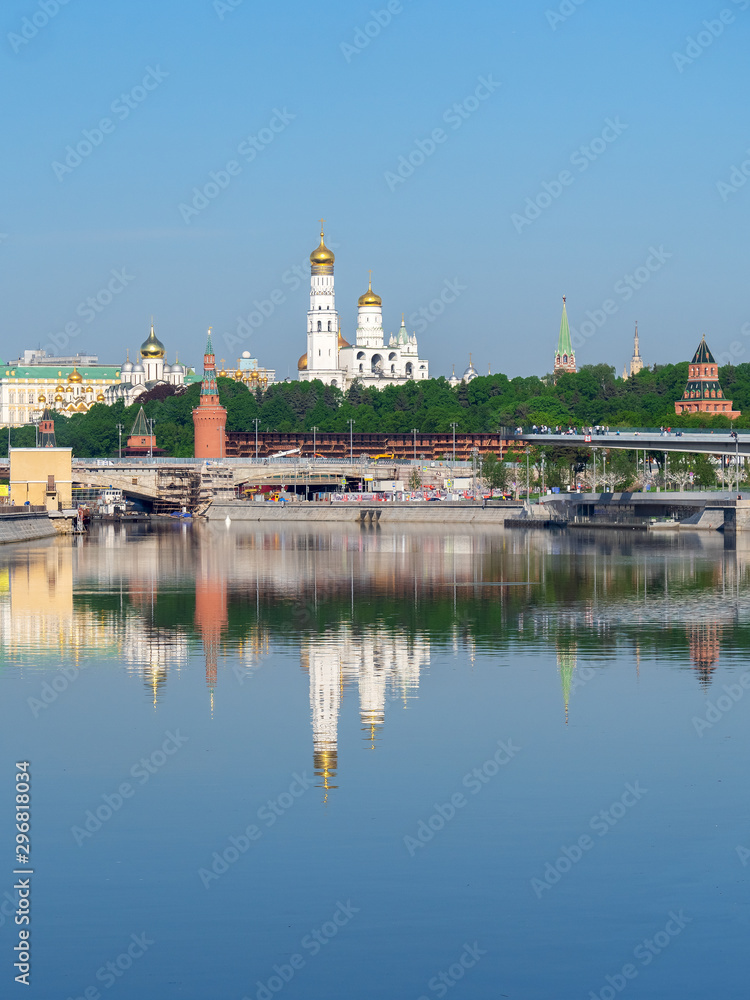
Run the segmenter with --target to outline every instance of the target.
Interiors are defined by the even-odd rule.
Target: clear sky
[[[207,326],[212,325],[217,356],[232,362],[244,348],[285,378],[306,348],[307,257],[317,242],[320,217],[336,254],[336,290],[344,335],[353,338],[357,301],[373,268],[373,288],[383,297],[385,333],[397,329],[403,311],[435,376],[465,369],[470,351],[478,370],[540,375],[551,370],[564,293],[581,364],[606,362],[620,369],[631,354],[634,321],[638,320],[645,363],[687,360],[704,332],[715,354],[750,360],[750,305],[747,294],[748,237],[750,124],[747,102],[750,0],[579,0],[452,3],[441,0],[259,4],[256,0],[4,0],[0,14],[0,68],[4,98],[0,259],[3,310],[0,354],[4,361],[56,337],[66,353],[85,349],[117,364],[146,337],[151,314],[169,355],[200,366]],[[238,321],[258,307],[267,312],[238,343]]]

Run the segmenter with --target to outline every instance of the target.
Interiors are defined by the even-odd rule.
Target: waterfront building
[[[725,398],[718,377],[718,366],[703,336],[689,366],[689,377],[682,398],[674,403],[676,414],[693,413],[721,414],[733,420],[741,415],[741,411],[733,411],[732,401]]]
[[[57,511],[61,507],[70,508],[72,504],[72,448],[47,447],[43,448],[10,448],[10,498],[13,505],[21,506],[27,503],[32,506],[45,507],[49,510]]]
[[[216,379],[215,360],[211,337],[211,330],[209,329],[204,360],[204,372],[199,406],[192,411],[195,434],[194,454],[196,458],[215,459],[226,457],[225,430],[227,411],[220,403]]]
[[[634,339],[634,352],[630,362],[630,368],[628,373],[627,365],[624,367],[622,377],[624,380],[635,375],[643,369],[644,365],[639,349],[639,342],[638,325],[636,320]]]
[[[324,232],[321,228],[320,245],[310,254],[311,274],[310,305],[307,322],[307,351],[298,360],[298,376],[301,381],[318,380],[345,390],[354,382],[382,387],[388,384],[402,385],[410,381],[429,378],[429,362],[419,357],[416,333],[408,334],[403,316],[398,335],[391,334],[386,345],[382,313],[382,298],[373,291],[371,277],[366,292],[358,299],[358,314],[354,345],[344,339],[335,302],[334,268],[335,256],[326,246]]]
[[[571,340],[568,319],[566,309],[566,296],[563,296],[563,305],[560,329],[557,350],[555,356],[553,372],[555,376],[562,372],[577,373],[575,355]]]

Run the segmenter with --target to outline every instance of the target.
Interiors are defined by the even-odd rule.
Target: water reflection
[[[61,662],[90,657],[110,659],[141,680],[155,709],[169,693],[169,683],[198,656],[203,661],[210,709],[253,675],[270,652],[294,650],[308,679],[315,773],[324,789],[336,787],[339,718],[345,694],[356,693],[364,745],[377,748],[390,706],[402,707],[418,696],[420,681],[436,649],[466,656],[510,654],[519,646],[549,650],[556,656],[565,722],[583,661],[600,669],[617,653],[630,649],[637,671],[643,657],[669,659],[677,669],[689,668],[706,691],[721,657],[745,656],[750,605],[746,590],[749,544],[741,537],[735,545],[718,534],[583,537],[534,533],[370,529],[304,530],[199,524],[167,526],[167,530],[107,525],[87,536],[0,549],[0,654],[5,671],[55,670]]]

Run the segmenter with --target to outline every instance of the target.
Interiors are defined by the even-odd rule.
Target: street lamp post
[[[317,454],[316,449],[316,436],[318,429],[317,425],[312,427],[313,435],[313,460],[314,462]]]
[[[528,447],[525,449],[526,457],[527,471],[526,480],[526,498],[528,502],[530,495],[530,468],[529,464],[530,458],[530,450]]]
[[[353,465],[353,427],[355,423],[355,419],[349,419],[350,439],[350,465]]]
[[[258,442],[258,432],[259,418],[254,418],[255,432],[255,461],[258,462],[258,453],[259,449]]]
[[[149,432],[150,430],[149,439],[149,457],[153,459],[153,430],[154,418],[148,418],[149,426]]]
[[[453,422],[450,426],[452,427],[453,435],[453,439],[452,462],[455,466],[456,456],[456,433],[457,423]]]
[[[417,457],[416,450],[416,441],[417,429],[413,427],[412,431],[413,435],[413,458],[415,462]]]
[[[118,432],[118,461],[122,462],[121,461],[122,455],[122,449],[121,444],[123,425],[120,423],[117,424]]]
[[[606,471],[606,450],[603,450],[603,492],[607,492]]]

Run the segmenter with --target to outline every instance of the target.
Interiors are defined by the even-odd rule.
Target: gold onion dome
[[[339,328],[338,341],[338,351],[348,348],[352,346],[343,336]]]
[[[359,307],[382,307],[382,298],[372,291],[371,279],[369,283],[368,291],[361,296],[358,301]]]
[[[152,323],[149,336],[145,342],[141,345],[140,352],[141,358],[148,359],[156,359],[165,357],[165,348],[155,335]]]
[[[326,247],[324,241],[324,232],[321,230],[319,247],[314,250],[310,255],[310,263],[314,266],[333,266],[335,259],[333,252]]]
[[[75,366],[73,370],[69,375],[67,379],[68,383],[74,383],[78,384],[83,382],[83,379]]]
[[[307,353],[306,353],[299,357],[298,364],[298,370],[307,370],[308,366],[308,357]]]

